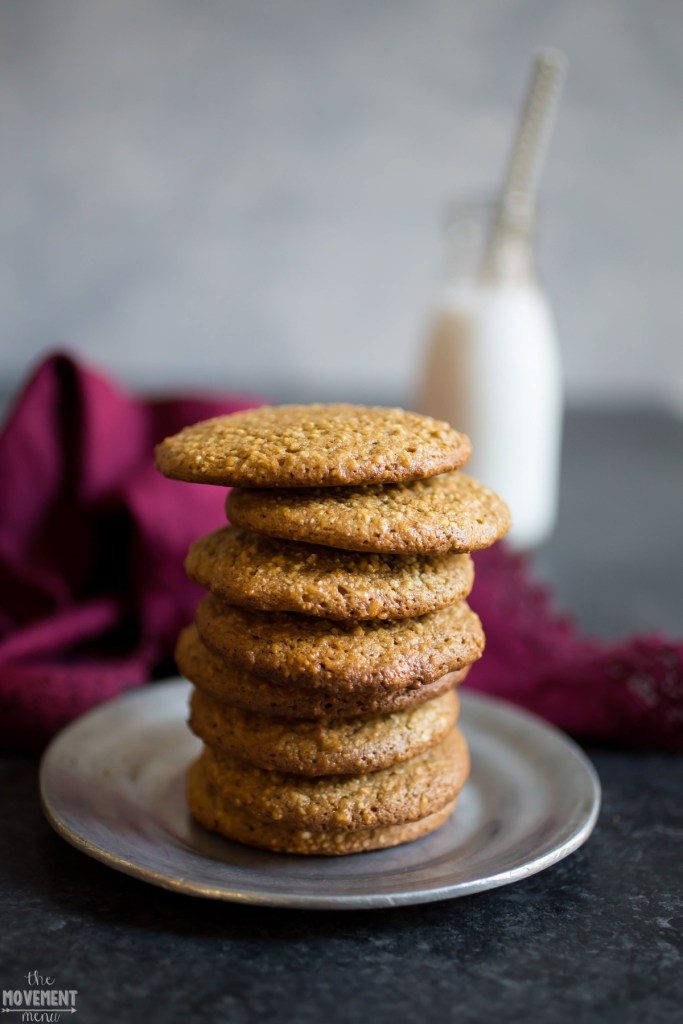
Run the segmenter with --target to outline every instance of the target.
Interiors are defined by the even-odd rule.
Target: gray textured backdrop
[[[62,341],[144,385],[190,381],[311,395],[407,395],[439,258],[439,215],[447,198],[495,184],[535,47],[549,43],[567,50],[572,66],[544,184],[541,266],[561,327],[569,390],[573,399],[654,399],[683,406],[681,199],[683,184],[683,4],[675,0],[567,2],[478,0],[348,0],[344,2],[228,0],[5,0],[0,7],[2,158],[2,342],[0,373],[5,384],[14,382],[34,355]]]

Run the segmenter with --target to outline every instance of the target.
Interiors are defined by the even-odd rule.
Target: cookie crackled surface
[[[448,554],[437,556],[412,555],[402,556],[369,553],[359,554],[301,543],[283,541],[225,526],[192,544],[185,565],[188,575],[203,587],[230,604],[261,611],[288,611],[333,619],[393,619],[417,616],[457,602],[470,592],[473,580],[473,565],[468,555]]]
[[[242,809],[264,822],[276,822],[312,830],[369,828],[418,820],[433,813],[454,800],[464,784],[469,770],[469,757],[464,737],[454,728],[440,743],[421,754],[385,769],[365,774],[314,778],[264,770],[206,747],[200,758],[207,776],[215,790],[226,804]]]
[[[479,617],[463,602],[417,618],[384,622],[376,620],[346,623],[306,617],[293,614],[253,612],[230,606],[210,595],[199,604],[196,616],[197,629],[205,644],[238,666],[275,682],[291,682],[349,690],[360,688],[400,688],[413,683],[429,683],[448,673],[462,669],[480,657],[485,644]]]
[[[454,809],[455,800],[422,819],[401,824],[351,830],[346,829],[312,830],[306,827],[288,825],[280,822],[265,822],[227,799],[216,789],[208,775],[204,762],[201,758],[189,767],[187,785],[188,802],[193,815],[204,827],[243,844],[277,852],[319,856],[339,856],[386,848],[421,838],[443,825]]]
[[[455,725],[458,703],[453,689],[440,696],[408,710],[363,719],[295,721],[258,715],[223,704],[200,691],[195,691],[191,701],[190,727],[209,746],[255,766],[269,770],[309,776],[356,774],[382,769],[410,758],[437,744]]]
[[[319,405],[267,406],[199,422],[162,441],[156,448],[156,464],[163,474],[174,479],[230,486],[263,487],[300,487],[399,482],[419,479],[458,468],[470,457],[470,440],[444,422],[398,408],[368,407],[341,404]]]
[[[360,552],[434,555],[449,552],[466,552],[486,548],[504,536],[510,525],[510,515],[506,504],[498,495],[462,472],[452,472],[406,484],[285,491],[238,489],[228,495],[226,507],[228,517],[234,525],[270,536],[291,540],[306,540],[311,543]]]
[[[200,639],[195,625],[191,625],[181,632],[174,655],[180,672],[200,690],[226,705],[266,716],[293,720],[346,719],[393,713],[417,706],[449,691],[466,677],[467,668],[446,675],[430,683],[421,684],[415,680],[400,689],[364,688],[358,691],[341,690],[337,686],[330,689],[323,686],[294,685],[289,681],[275,683],[239,667],[207,648]]]

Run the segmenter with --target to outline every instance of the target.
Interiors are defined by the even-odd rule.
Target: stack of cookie
[[[480,622],[465,601],[474,580],[469,551],[489,546],[508,530],[508,509],[496,495],[458,471],[469,455],[469,440],[444,423],[398,409],[319,405],[268,407],[198,423],[165,440],[157,449],[157,466],[171,478],[233,487],[226,506],[231,524],[193,543],[186,561],[187,573],[210,593],[198,607],[195,623],[182,633],[175,653],[180,670],[193,684],[190,725],[206,746],[188,773],[190,811],[205,826],[249,845],[296,853],[341,854],[395,845],[430,833],[448,818],[469,772],[468,748],[456,724],[458,705],[455,687],[484,649]]]

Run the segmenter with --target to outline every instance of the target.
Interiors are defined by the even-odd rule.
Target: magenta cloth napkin
[[[0,439],[0,745],[36,749],[69,720],[90,707],[171,667],[169,660],[177,632],[191,617],[200,592],[184,575],[182,563],[190,541],[224,522],[224,489],[166,481],[153,467],[152,448],[159,439],[193,421],[259,403],[240,396],[133,398],[104,376],[62,354],[47,359],[35,372],[17,401]],[[467,684],[523,705],[579,736],[666,749],[683,749],[683,644],[648,636],[605,646],[581,636],[569,620],[556,615],[549,594],[531,579],[526,563],[500,546],[477,556],[477,580],[471,602],[483,618],[487,635],[487,655],[471,672]]]
[[[579,737],[634,747],[648,747],[672,751],[683,750],[683,641],[671,641],[658,634],[630,637],[609,645],[581,635],[571,618],[556,611],[550,590],[533,579],[526,559],[500,545],[476,555],[475,586],[469,602],[482,618],[486,635],[486,653],[468,675],[467,685],[521,705]]]
[[[153,444],[192,421],[257,405],[260,401],[239,396],[134,398],[99,373],[62,354],[43,361],[20,394],[0,437],[0,745],[38,748],[65,723],[92,706],[148,679],[170,656],[178,630],[190,619],[201,591],[185,577],[181,563],[190,541],[225,522],[224,489],[166,481],[153,467]]]

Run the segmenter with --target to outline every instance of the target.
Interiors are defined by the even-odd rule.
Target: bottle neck
[[[505,210],[496,202],[483,203],[461,203],[454,207],[446,226],[446,255],[445,276],[447,285],[460,284],[470,285],[512,283],[531,285],[537,284],[533,244],[536,220],[534,209],[508,206]]]
[[[530,231],[517,226],[503,224],[494,227],[478,268],[477,277],[482,284],[497,284],[508,283],[537,285],[537,281],[532,236]]]

